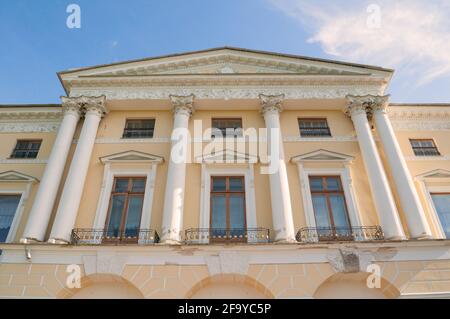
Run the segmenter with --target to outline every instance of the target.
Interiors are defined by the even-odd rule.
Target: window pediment
[[[201,156],[196,158],[196,163],[207,163],[205,164],[212,163],[232,164],[251,163],[257,163],[259,159],[255,156],[243,153],[238,152],[234,150],[227,149],[212,153]]]
[[[313,161],[322,162],[350,162],[355,157],[348,155],[327,150],[321,149],[315,151],[295,156],[291,158],[291,162],[297,163],[302,162],[315,162]]]
[[[137,163],[162,163],[164,160],[164,158],[159,156],[146,153],[138,151],[130,150],[132,151],[128,151],[117,153],[102,157],[99,158],[102,163],[124,163],[128,162]]]
[[[32,176],[28,175],[12,170],[11,171],[1,172],[0,175],[0,182],[24,182],[29,183],[31,183],[40,181],[36,178]]]
[[[421,180],[425,179],[438,178],[450,178],[450,172],[449,170],[441,169],[436,169],[416,176],[417,179]]]

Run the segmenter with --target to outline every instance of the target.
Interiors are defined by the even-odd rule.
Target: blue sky
[[[450,102],[450,1],[442,0],[425,1],[421,0],[372,1],[340,0],[188,0],[127,0],[39,0],[0,0],[0,104],[41,103],[58,103],[63,91],[55,72],[73,68],[227,45],[370,64],[397,69],[393,82],[388,90],[394,102]],[[69,29],[66,25],[66,7],[73,2],[81,7],[81,29]],[[367,19],[375,12],[378,23],[375,28],[367,28]],[[372,4],[376,5],[375,11],[368,8]]]

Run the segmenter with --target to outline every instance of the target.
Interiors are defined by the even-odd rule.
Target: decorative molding
[[[253,164],[258,162],[258,158],[257,156],[241,153],[234,150],[224,149],[226,150],[221,150],[210,154],[206,154],[196,158],[195,161],[196,163],[215,164],[224,164],[228,163],[235,164],[240,164],[249,163]]]
[[[54,122],[56,120],[61,120],[63,112],[59,108],[58,110],[38,111],[20,111],[18,110],[14,111],[8,110],[10,111],[0,111],[0,122],[10,122],[15,121],[13,122],[34,121],[50,121]]]
[[[348,116],[355,115],[353,114],[367,113],[368,117],[372,117],[371,116],[373,112],[387,112],[387,108],[390,95],[380,96],[382,95],[365,94],[367,95],[346,95],[347,102],[347,106],[345,112]]]
[[[344,136],[321,137],[312,137],[290,136],[286,136],[283,138],[283,142],[357,142],[357,137],[353,135],[346,136],[342,135]]]
[[[411,161],[450,161],[450,156],[409,156],[404,158],[406,159],[404,160]]]
[[[95,114],[100,116],[104,116],[108,111],[106,107],[106,97],[101,94],[96,95],[83,95],[74,97],[74,96],[67,97],[61,96],[64,112],[74,112],[80,115],[89,113],[91,114]]]
[[[445,108],[433,109],[427,110],[427,107],[417,108],[398,108],[394,106],[389,108],[388,113],[391,121],[405,121],[409,122],[429,120],[440,121],[450,121],[450,108]]]
[[[5,133],[42,133],[53,132],[57,131],[60,125],[60,122],[37,122],[30,120],[30,122],[0,122],[0,132]]]
[[[290,161],[295,163],[302,162],[348,162],[352,161],[354,157],[349,155],[344,154],[326,150],[320,149],[315,151],[300,155],[292,157]]]
[[[417,175],[416,178],[416,179],[420,180],[432,178],[450,178],[450,170],[441,169],[438,169],[430,171]]]
[[[271,95],[259,94],[259,98],[261,106],[261,112],[264,116],[267,112],[275,112],[277,113],[282,112],[282,103],[285,97],[285,94]]]
[[[71,91],[71,96],[93,95],[104,95],[109,99],[121,100],[124,99],[168,99],[170,95],[184,96],[194,94],[197,99],[258,99],[260,94],[269,95],[277,95],[284,94],[286,99],[333,99],[344,98],[350,94],[356,95],[373,94],[378,94],[381,90],[379,85],[336,85],[316,84],[318,85],[288,86],[270,86],[246,87],[239,85],[223,87],[206,86],[200,87],[191,87],[187,89],[181,86],[151,87],[94,87],[90,88],[86,86],[73,88]]]
[[[425,131],[443,131],[450,130],[450,119],[446,120],[425,120],[427,119],[419,120],[421,119],[413,120],[397,120],[393,119],[395,120],[391,120],[392,125],[395,131],[416,131],[420,130]]]
[[[11,158],[7,158],[5,159],[0,159],[0,164],[47,164],[49,160],[45,159],[21,159]]]
[[[174,95],[170,94],[169,97],[173,106],[173,110],[175,114],[182,113],[184,113],[190,116],[194,113],[194,109],[193,102],[194,104],[195,95],[194,94],[184,95]]]
[[[159,156],[146,153],[132,150],[126,151],[109,155],[107,156],[100,157],[100,161],[103,163],[132,163],[162,163],[164,160],[164,158]]]
[[[9,171],[1,172],[0,175],[0,182],[21,182],[32,183],[40,181],[36,178],[32,176],[18,172],[18,171],[11,170]]]

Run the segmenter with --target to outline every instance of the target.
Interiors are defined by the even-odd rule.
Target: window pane
[[[129,179],[119,178],[117,179],[116,180],[115,187],[114,191],[117,192],[126,192],[128,191],[128,187]]]
[[[127,216],[125,224],[125,236],[129,237],[138,237],[138,230],[140,226],[141,213],[142,211],[143,198],[140,194],[140,196],[130,196],[128,203]]]
[[[16,211],[21,197],[21,195],[0,195],[0,242],[5,242],[11,227],[14,217]]]
[[[243,191],[243,179],[241,178],[230,178],[229,181],[229,190],[232,191]]]
[[[326,186],[328,191],[338,191],[341,189],[339,181],[339,179],[335,177],[327,177],[326,180]]]
[[[438,215],[443,229],[447,238],[450,238],[450,194],[431,194]]]
[[[215,177],[214,179],[213,177],[213,191],[226,191],[226,179],[224,178],[219,178]]]
[[[330,227],[331,223],[329,217],[329,213],[327,205],[326,196],[324,195],[313,195],[312,197],[314,212],[315,213],[316,227]]]
[[[231,194],[229,198],[230,220],[230,230],[231,228],[230,234],[232,237],[236,236],[240,238],[244,238],[245,232],[245,205],[244,196],[235,194]]]
[[[212,119],[212,136],[215,137],[221,137],[229,136],[227,137],[238,136],[242,136],[242,120],[240,119]]]
[[[311,177],[310,180],[310,187],[312,191],[322,191],[323,189],[322,178],[320,177]]]
[[[126,195],[113,195],[112,198],[111,202],[110,215],[109,213],[110,218],[109,220],[107,232],[107,236],[112,237],[118,237],[120,229],[122,217],[123,210],[125,205]]]
[[[330,195],[330,203],[332,211],[334,223],[336,228],[349,228],[350,224],[349,226],[347,215],[347,214],[344,197],[343,195]]]
[[[221,237],[225,237],[226,233],[225,229],[227,228],[226,219],[226,195],[211,194],[211,226],[214,230],[210,233],[212,238],[220,236]]]
[[[140,178],[138,179],[133,179],[132,182],[132,192],[144,192],[145,188],[145,179]]]
[[[153,136],[154,131],[155,121],[154,119],[144,119],[140,120],[127,120],[126,123],[123,136],[125,138],[152,138]]]

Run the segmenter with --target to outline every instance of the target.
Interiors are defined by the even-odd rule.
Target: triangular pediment
[[[291,161],[295,163],[298,162],[311,162],[315,161],[322,162],[347,162],[352,160],[353,158],[352,156],[331,151],[322,149],[299,155],[291,158]]]
[[[202,163],[211,164],[213,163],[218,164],[251,163],[256,163],[258,160],[256,156],[238,152],[234,150],[225,149],[227,150],[222,150],[212,153],[201,156],[196,158],[196,163]]]
[[[170,55],[99,66],[71,70],[58,73],[63,79],[77,77],[125,77],[148,76],[177,75],[228,75],[271,74],[312,75],[368,75],[384,73],[392,71],[377,67],[299,56],[269,52],[235,48],[225,47],[221,48]]]
[[[436,169],[416,176],[416,178],[421,179],[442,178],[450,178],[450,171],[448,170],[440,169]]]
[[[131,150],[129,151],[121,152],[102,157],[100,159],[101,163],[124,162],[130,162],[139,163],[154,162],[159,163],[163,162],[164,158],[159,156],[137,151]]]
[[[39,181],[35,177],[28,175],[12,170],[11,171],[1,172],[0,175],[0,182],[27,182],[27,183],[31,182],[35,182]]]

